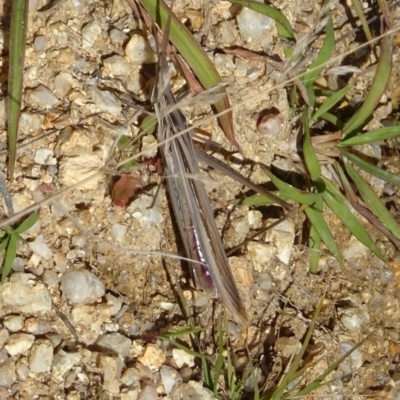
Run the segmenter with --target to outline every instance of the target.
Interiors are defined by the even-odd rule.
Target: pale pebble
[[[33,89],[28,89],[26,92],[27,101],[32,105],[42,108],[49,108],[53,107],[58,104],[59,101],[55,95],[46,87],[40,84],[37,88]]]
[[[152,370],[158,370],[165,362],[166,358],[164,353],[162,349],[161,349],[155,344],[150,344],[146,346],[146,347],[143,354],[137,358],[140,363],[149,368]]]
[[[11,357],[23,354],[32,347],[35,338],[33,335],[22,333],[11,334],[5,346],[5,348]]]
[[[182,382],[182,378],[178,371],[171,367],[166,365],[163,365],[160,370],[160,374],[162,382],[164,387],[164,391],[167,395],[171,393],[174,387]]]
[[[155,53],[150,46],[144,37],[138,34],[134,34],[129,41],[125,49],[125,53],[127,57],[131,63],[139,65],[144,64],[151,64],[157,61]]]
[[[29,246],[34,253],[40,257],[45,260],[49,260],[52,258],[53,254],[52,250],[49,248],[44,237],[41,233],[34,241],[29,243]]]
[[[72,269],[63,274],[61,281],[61,288],[70,303],[75,304],[83,304],[93,302],[104,296],[105,290],[103,283],[91,272],[83,269]]]
[[[195,362],[195,360],[194,356],[185,351],[181,349],[176,349],[176,348],[172,350],[172,355],[176,365],[179,369],[185,367],[193,367]]]

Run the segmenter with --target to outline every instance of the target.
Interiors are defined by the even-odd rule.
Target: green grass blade
[[[312,382],[303,389],[296,394],[296,398],[301,398],[305,396],[320,387],[324,379],[332,372],[338,368],[341,363],[347,358],[359,347],[375,332],[372,332],[363,339],[362,341],[358,343],[335,362],[328,367],[325,371]]]
[[[363,6],[360,0],[352,0],[353,5],[359,19],[361,23],[362,28],[366,37],[367,41],[373,41],[373,38],[367,21],[363,10]]]
[[[328,206],[354,236],[375,254],[380,259],[384,260],[383,256],[359,221],[353,214],[347,205],[345,197],[340,192],[329,180],[323,178],[327,188],[323,195],[324,200]]]
[[[275,204],[275,202],[269,198],[265,196],[261,195],[256,195],[241,199],[236,199],[229,202],[231,204],[247,205],[254,206],[270,205]],[[273,191],[270,193],[284,201],[286,201],[290,199],[290,197],[287,193],[280,191]]]
[[[310,263],[310,272],[313,273],[317,273],[318,267],[321,251],[321,238],[313,225],[312,225],[310,229],[309,236],[309,246],[311,250]]]
[[[223,354],[224,350],[223,329],[223,321],[221,318],[218,328],[218,351],[214,366],[214,385],[213,392],[215,397],[217,398],[218,394],[218,383],[220,375],[224,365],[225,365],[225,362]]]
[[[331,109],[339,102],[343,99],[343,98],[353,86],[353,84],[348,84],[343,88],[333,94],[326,99],[312,116],[310,119],[310,123],[311,123],[319,119],[322,115],[326,113]]]
[[[320,166],[312,145],[309,127],[308,114],[308,109],[307,107],[303,113],[302,121],[303,123],[304,137],[303,150],[304,160],[312,180],[315,180],[319,178],[321,174]]]
[[[5,237],[3,241],[0,244],[0,254],[5,250],[8,244],[9,240],[9,236],[8,236],[6,237]]]
[[[308,218],[318,234],[328,249],[337,260],[341,264],[343,264],[343,260],[336,243],[333,237],[329,227],[326,222],[322,215],[323,202],[321,197],[319,202],[313,206],[305,208],[305,212]]]
[[[190,326],[186,326],[184,327],[179,327],[171,331],[167,332],[162,335],[159,336],[160,339],[165,340],[170,340],[174,338],[178,338],[192,334],[193,334],[204,331],[205,328],[200,326],[193,326],[195,327]]]
[[[286,196],[301,204],[305,204],[310,206],[319,202],[322,198],[320,193],[302,193],[297,189],[281,180],[275,176],[271,171],[265,170],[266,173],[273,183],[282,193],[286,193]]]
[[[220,83],[221,79],[214,65],[199,43],[186,27],[180,21],[173,12],[171,15],[171,21],[169,34],[169,38],[179,52],[198,78],[205,89],[207,89]],[[218,113],[223,113],[218,119],[228,140],[239,148],[240,148],[234,136],[234,129],[232,119],[232,112],[227,110],[231,109],[225,88],[220,88],[218,92],[226,94],[223,98],[214,103],[214,107]],[[155,22],[156,20],[161,29],[164,30],[168,19],[169,9],[163,0],[139,0],[139,2]]]
[[[400,126],[389,126],[365,133],[362,133],[345,140],[342,140],[338,145],[338,147],[352,146],[357,145],[364,145],[381,141],[388,139],[393,137],[400,136]]]
[[[310,341],[315,328],[316,323],[320,314],[323,303],[323,297],[318,304],[312,320],[308,329],[301,348],[299,352],[296,355],[287,372],[286,373],[277,389],[274,392],[272,398],[275,399],[284,399],[288,398],[286,393],[283,395],[286,389],[296,376],[296,372],[298,371],[301,361],[307,349],[308,345]]]
[[[391,75],[392,63],[393,37],[392,35],[387,35],[382,40],[381,50],[378,64],[376,72],[369,91],[365,100],[360,108],[355,113],[345,125],[344,130],[344,140],[354,136],[362,126],[364,126],[371,116],[376,106],[384,93]]]
[[[326,34],[324,42],[318,54],[317,58],[313,61],[309,67],[309,72],[306,73],[302,79],[303,82],[306,87],[311,87],[315,81],[320,75],[326,63],[331,57],[334,46],[335,39],[334,38],[334,32],[332,18],[329,12],[328,15],[328,19],[326,27]]]
[[[365,182],[354,168],[349,162],[345,162],[345,167],[347,172],[353,181],[356,185],[360,193],[363,200],[367,206],[378,218],[383,224],[396,238],[400,239],[400,227],[394,219],[388,210],[381,201],[370,186]]]
[[[342,120],[335,115],[328,112],[326,112],[319,117],[329,122],[333,125],[338,129],[342,129],[344,126],[344,124]]]
[[[278,33],[285,38],[294,40],[295,38],[293,29],[289,22],[283,13],[282,13],[277,9],[269,5],[260,2],[249,0],[229,0],[231,3],[239,5],[244,6],[260,13],[261,14],[265,15],[274,20],[277,26]]]
[[[10,272],[17,253],[17,238],[15,235],[11,235],[9,238],[7,247],[6,252],[4,265],[2,273],[2,283],[4,283]]]
[[[400,176],[391,173],[382,169],[382,168],[375,166],[359,157],[351,153],[342,150],[343,155],[344,155],[355,164],[362,169],[371,174],[387,182],[400,187]]]
[[[16,148],[18,136],[18,131],[21,107],[22,99],[24,62],[27,30],[28,6],[28,0],[13,0],[12,5],[10,29],[9,64],[8,89],[8,171],[10,179],[12,179],[14,171],[16,155]]]
[[[36,212],[34,212],[19,225],[14,231],[15,233],[20,234],[28,230],[37,222],[38,218],[38,213]]]

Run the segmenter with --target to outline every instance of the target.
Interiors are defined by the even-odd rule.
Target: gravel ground
[[[104,1],[80,0],[51,1],[31,0],[30,5],[20,140],[30,145],[20,147],[14,181],[9,186],[16,213],[56,192],[60,195],[40,209],[39,221],[24,235],[28,242],[20,244],[11,277],[0,287],[0,399],[190,399],[210,399],[214,396],[203,387],[200,360],[156,336],[187,324],[178,300],[176,288],[178,281],[190,309],[195,308],[198,323],[210,328],[220,312],[220,304],[213,304],[203,292],[193,290],[188,273],[177,260],[158,256],[153,252],[179,254],[181,248],[163,187],[156,191],[161,179],[154,165],[131,172],[140,189],[132,202],[125,207],[115,206],[110,189],[120,174],[112,167],[76,188],[69,187],[100,171],[113,153],[113,142],[121,135],[135,137],[139,131],[132,108],[124,106],[120,98],[127,87],[135,100],[146,101],[154,79],[154,41],[143,33],[143,27],[124,0]],[[322,253],[318,275],[308,274],[308,250],[302,243],[303,215],[299,212],[258,239],[250,242],[229,259],[251,321],[248,327],[240,327],[232,321],[229,326],[230,344],[240,377],[249,367],[249,357],[253,358],[260,383],[274,380],[303,339],[319,299],[325,294],[324,305],[308,353],[314,364],[304,379],[309,382],[369,333],[374,332],[331,376],[334,381],[320,389],[316,396],[329,399],[400,398],[398,379],[400,368],[400,311],[399,290],[400,258],[388,241],[375,231],[370,232],[389,262],[383,263],[355,240],[332,214],[328,220],[346,260],[342,268],[328,252]],[[298,169],[286,89],[272,89],[281,75],[260,59],[245,59],[214,50],[235,46],[283,57],[283,48],[271,19],[224,2],[176,1],[174,10],[202,42],[227,85],[232,101],[237,139],[248,159],[292,171]],[[224,230],[224,243],[228,249],[241,244],[248,234],[262,227],[266,216],[272,222],[270,209],[228,206],[228,202],[244,189],[216,171],[206,171],[211,179],[207,184],[219,228]],[[319,6],[310,1],[284,0],[278,6],[301,33],[312,31],[319,21]],[[337,44],[338,55],[359,45],[348,21],[348,6],[335,5],[333,11],[338,37],[351,33]],[[206,106],[184,109],[190,122],[206,121],[200,128],[227,149],[232,150]],[[10,1],[0,0],[2,64],[1,80],[3,96],[6,91]],[[377,128],[398,100],[398,65],[395,61],[392,84],[369,125]],[[274,106],[279,112],[279,130],[274,134],[258,132],[256,121],[258,114]],[[385,149],[371,147],[372,155],[396,169],[400,163],[395,149]],[[260,184],[267,180],[261,169],[236,161],[230,165]],[[6,134],[4,98],[0,100],[0,160],[5,171]],[[214,361],[216,349],[211,328],[201,334],[202,350]],[[397,206],[400,192],[372,180],[377,191]],[[354,98],[365,94],[372,76],[365,73],[354,89]],[[148,158],[154,157],[154,138],[147,137],[138,145]],[[363,69],[374,61],[373,55],[360,51],[355,56]],[[247,379],[244,398],[253,398],[254,379]],[[182,87],[183,78],[176,72],[171,80],[175,91]],[[181,343],[190,345],[190,339],[181,336]],[[220,398],[230,398],[222,389]]]

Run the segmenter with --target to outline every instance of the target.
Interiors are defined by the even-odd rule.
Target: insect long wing
[[[209,293],[216,290],[231,314],[242,322],[247,322],[247,316],[232,274],[214,218],[204,185],[201,181],[188,178],[188,175],[196,175],[200,172],[190,132],[169,141],[162,150],[167,170],[167,178],[170,196],[187,255],[200,263],[193,265],[196,284]],[[164,130],[162,136],[175,132],[179,132],[187,128],[186,121],[182,113],[176,109],[165,117],[168,130]],[[175,105],[175,100],[170,89],[166,88],[164,93],[165,104]]]

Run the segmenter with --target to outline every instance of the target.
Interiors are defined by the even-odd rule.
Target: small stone
[[[3,328],[4,329],[0,329],[0,348],[4,348],[4,346],[8,339],[10,335],[9,334],[8,330]]]
[[[56,96],[46,87],[40,84],[37,88],[28,90],[26,92],[27,102],[28,100],[29,104],[40,108],[49,108],[53,107],[58,104],[58,100]]]
[[[348,246],[344,251],[343,249],[343,258],[346,260],[356,259],[357,258],[364,257],[368,254],[369,250],[365,245],[360,242],[353,236],[350,239]]]
[[[15,364],[13,360],[9,359],[0,365],[0,387],[10,388],[15,382],[17,378],[15,368]]]
[[[149,384],[148,384],[140,391],[138,396],[138,400],[156,400],[158,399],[158,395],[157,391],[153,385]]]
[[[29,364],[30,370],[34,373],[42,373],[50,371],[53,363],[53,346],[49,340],[37,340],[32,347],[30,354],[29,360]]]
[[[33,48],[36,52],[40,54],[41,53],[46,49],[47,44],[47,40],[45,36],[37,36],[34,40],[33,44]]]
[[[32,314],[38,313],[44,311],[50,311],[52,307],[52,303],[49,291],[43,284],[29,279],[34,275],[21,273],[16,273],[11,276],[10,281],[0,286],[0,293],[2,300],[5,305],[10,307],[13,312],[20,312]]]
[[[238,286],[243,287],[250,287],[253,283],[253,278],[248,261],[240,257],[229,257],[229,263],[233,274]]]
[[[342,371],[346,374],[351,374],[355,372],[360,369],[363,364],[363,357],[361,352],[357,347],[355,350],[356,344],[351,341],[347,341],[340,344],[340,356],[342,356],[349,351],[353,349],[352,353],[339,365],[338,369]]]
[[[55,77],[54,82],[54,87],[56,92],[60,97],[64,98],[69,94],[73,87],[77,86],[78,82],[75,80],[71,74],[65,72],[61,72]]]
[[[30,370],[26,364],[20,360],[16,363],[16,372],[20,381],[25,381],[28,377],[31,371]]]
[[[42,335],[47,333],[51,331],[52,329],[51,325],[50,325],[49,321],[38,318],[32,317],[25,320],[24,329],[27,332],[36,335]]]
[[[243,7],[239,13],[236,18],[238,26],[244,40],[249,43],[256,40],[261,39],[267,35],[269,30],[273,23],[272,19],[260,13],[249,8]]]
[[[71,312],[72,321],[74,326],[80,330],[79,339],[80,337],[81,342],[85,343],[89,345],[93,344],[97,340],[102,327],[105,322],[110,322],[110,309],[108,305],[100,304],[96,306],[88,305],[78,305],[73,308]]]
[[[182,399],[199,400],[213,400],[214,397],[211,391],[203,387],[201,383],[194,381],[190,381],[186,383],[183,383],[173,390],[171,394],[171,399],[174,400]]]
[[[54,153],[51,149],[48,149],[42,148],[35,151],[34,161],[36,164],[43,165],[56,165],[57,161],[56,158],[53,157]]]
[[[116,297],[109,293],[107,293],[105,297],[107,301],[107,304],[111,306],[112,307],[110,313],[111,311],[111,316],[115,316],[121,309],[122,305],[122,299]]]
[[[119,242],[123,239],[127,232],[128,228],[126,225],[118,224],[114,224],[111,228],[110,234],[114,242]]]
[[[138,34],[133,34],[125,49],[125,53],[130,62],[133,64],[141,65],[142,64],[154,64],[157,60],[155,54],[144,37]]]
[[[103,165],[101,158],[96,154],[82,154],[75,157],[63,157],[59,165],[59,182],[66,186],[71,186],[90,177],[100,170]],[[102,178],[100,174],[94,177],[80,186],[80,188],[88,190],[93,190],[97,188],[97,186]]]
[[[22,316],[18,315],[13,315],[9,316],[5,316],[3,320],[4,325],[8,330],[12,332],[16,332],[20,331],[23,327],[24,320]]]
[[[256,242],[251,242],[247,244],[247,255],[255,271],[259,272],[263,272],[268,268],[268,263],[276,257],[276,252],[274,246]]]
[[[82,42],[82,48],[93,48],[95,43],[96,39],[101,36],[102,31],[100,23],[100,21],[96,19],[94,19],[86,25],[82,30],[81,34],[83,39]]]
[[[112,394],[119,394],[120,389],[119,386],[120,385],[119,381],[121,377],[122,366],[123,364],[121,358],[108,356],[101,354],[99,361],[99,367],[102,372],[103,378],[103,383],[105,390]]]
[[[152,135],[147,135],[142,138],[142,148],[141,150],[143,154],[142,155],[143,158],[154,158],[156,155],[158,151],[156,138]]]
[[[138,386],[134,388],[125,389],[124,388],[120,394],[120,400],[137,400],[140,390],[140,386]]]
[[[13,357],[24,353],[31,348],[35,338],[33,335],[22,333],[17,333],[10,336],[5,347],[9,355]]]
[[[124,372],[121,378],[121,383],[126,386],[129,387],[135,384],[135,383],[139,383],[140,375],[136,368],[127,368]]]
[[[97,341],[96,340],[96,345],[108,350],[108,351],[112,351],[124,358],[128,356],[130,348],[132,343],[131,340],[117,332],[101,335]]]
[[[167,395],[171,393],[174,387],[182,382],[182,378],[180,374],[173,368],[169,366],[165,365],[163,365],[160,370],[160,374],[162,382],[164,387],[164,391]]]
[[[118,29],[115,29],[115,28],[110,31],[110,38],[112,43],[121,46],[128,38],[128,37],[125,33]]]
[[[140,363],[154,371],[158,370],[165,362],[166,358],[164,353],[162,349],[160,349],[157,345],[153,344],[150,344],[146,346],[146,347],[143,354],[137,358]]]
[[[270,242],[274,245],[276,250],[276,254],[279,260],[286,265],[289,264],[291,252],[295,236],[295,231],[294,226],[291,220],[287,219],[276,226],[270,230],[267,231],[264,237],[264,242]],[[278,220],[271,219],[270,223],[276,222]]]
[[[172,350],[172,355],[176,365],[179,369],[185,367],[192,367],[195,365],[195,361],[194,356],[181,349],[176,349],[176,348]]]
[[[100,280],[91,272],[83,269],[74,269],[66,272],[61,279],[61,288],[70,303],[75,304],[82,304],[94,302],[105,295],[105,291],[104,286]]]
[[[301,344],[299,340],[294,337],[281,337],[276,340],[275,345],[276,350],[280,353],[283,358],[287,358],[288,359],[293,356],[297,354],[300,350],[301,348]]]
[[[72,353],[67,353],[61,349],[54,357],[53,364],[53,372],[52,377],[58,382],[63,381],[65,376],[74,366],[80,362],[82,357],[80,353],[76,352]]]
[[[29,135],[34,133],[35,135],[41,132],[42,128],[42,122],[43,116],[39,116],[39,115],[27,112],[26,112],[21,113],[21,114],[19,126],[19,130],[25,135]],[[0,102],[0,106],[1,108],[1,104]],[[0,113],[0,117],[1,119],[1,115]]]
[[[104,59],[103,63],[113,77],[124,76],[129,75],[131,70],[130,71],[130,66],[127,60],[119,55],[115,55]]]
[[[103,112],[114,113],[120,114],[122,109],[122,105],[121,101],[114,96],[111,92],[107,91],[102,91],[93,85],[89,87],[89,92],[93,102],[99,110]]]
[[[50,260],[53,255],[53,253],[49,247],[48,246],[43,235],[41,234],[39,235],[38,235],[34,241],[29,243],[29,246],[34,253],[40,257],[45,260]]]

